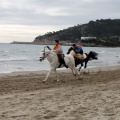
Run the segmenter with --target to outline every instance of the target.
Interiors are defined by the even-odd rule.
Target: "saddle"
[[[76,59],[76,58],[82,60],[84,59],[84,56],[82,54],[78,53],[78,54],[73,51],[71,51],[71,55]]]
[[[84,56],[81,54],[74,54],[74,56],[72,57],[82,60],[84,59]]]

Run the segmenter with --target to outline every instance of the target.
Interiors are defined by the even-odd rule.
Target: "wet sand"
[[[20,72],[9,74],[1,74],[0,77],[0,120],[57,120],[120,120],[120,65],[115,67],[109,67],[93,68],[87,69],[82,71],[80,76],[73,76],[69,70],[58,71],[60,77],[60,81],[56,83],[56,78],[54,74],[51,75],[46,83],[42,82],[46,76],[47,71],[29,72]]]

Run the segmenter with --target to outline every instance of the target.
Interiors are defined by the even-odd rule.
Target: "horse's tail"
[[[88,56],[82,61],[86,63],[85,64],[84,68],[88,67],[87,66],[87,62],[91,59],[98,59],[98,53],[94,52],[95,51],[90,51],[89,54],[85,54]]]
[[[98,59],[98,53],[94,52],[95,51],[90,51],[89,53],[89,57],[93,59]]]

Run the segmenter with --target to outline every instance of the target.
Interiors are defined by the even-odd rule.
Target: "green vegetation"
[[[73,43],[79,42],[81,43],[85,46],[110,46],[115,47],[119,46],[120,48],[120,19],[113,19],[115,20],[108,19],[104,19],[106,20],[100,19],[102,20],[90,21],[89,23],[85,24],[79,25],[62,30],[54,32],[49,32],[42,36],[39,36],[35,38],[34,43],[40,43],[46,41],[44,40],[52,41],[56,39],[59,39],[57,40]],[[81,37],[96,37],[96,39],[91,39],[81,40]]]

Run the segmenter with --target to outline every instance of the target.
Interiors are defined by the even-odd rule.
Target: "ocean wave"
[[[6,44],[1,44],[0,49],[0,73],[6,72],[21,71],[27,70],[28,71],[33,70],[31,71],[41,70],[45,70],[50,68],[50,64],[47,59],[41,62],[39,60],[40,54],[40,50],[42,50],[44,46],[42,45],[37,46],[33,45],[32,47],[28,45],[24,45]],[[88,69],[89,67],[100,66],[106,66],[115,64],[116,65],[120,65],[120,56],[119,54],[120,48],[111,48],[93,47],[84,47],[84,52],[94,51],[98,53],[98,60],[89,61],[88,64]],[[63,50],[66,54],[68,46],[63,46]]]
[[[4,51],[0,51],[2,53],[7,53],[11,51],[6,51],[2,50]]]
[[[1,63],[2,62],[7,61],[33,61],[35,59],[31,59],[26,57],[10,57],[8,58],[0,58]]]
[[[101,53],[105,53],[105,51],[99,51],[98,53],[100,54]]]

